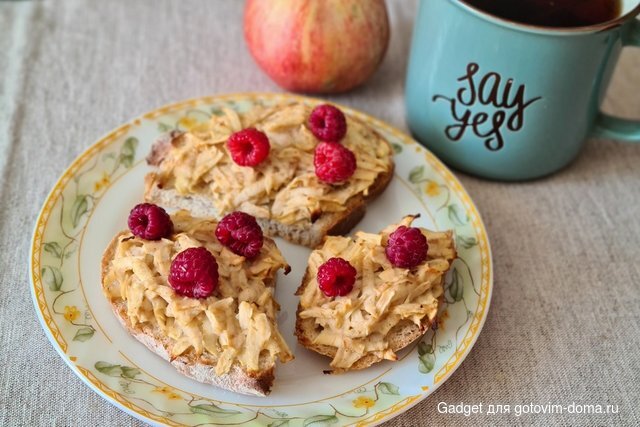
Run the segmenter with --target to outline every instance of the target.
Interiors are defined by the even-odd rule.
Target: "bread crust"
[[[387,336],[390,347],[394,352],[398,352],[420,338],[436,321],[432,322],[425,316],[419,326],[408,320],[404,320],[400,322],[390,330]],[[305,347],[320,354],[327,356],[333,359],[337,352],[337,348],[332,346],[322,345],[313,343],[314,338],[319,334],[315,329],[314,320],[310,318],[306,319],[300,318],[299,314],[302,309],[299,304],[296,313],[296,318],[295,334],[300,344]],[[357,370],[364,369],[374,364],[383,360],[381,357],[368,353],[353,364],[349,370]],[[439,298],[439,306],[442,302],[442,298]]]
[[[106,298],[113,312],[118,320],[127,331],[135,338],[149,349],[173,365],[176,370],[186,376],[201,382],[211,384],[224,389],[243,394],[259,396],[265,396],[270,393],[274,379],[274,366],[269,367],[258,372],[251,372],[244,369],[235,361],[228,373],[216,376],[214,363],[201,357],[197,357],[191,353],[187,353],[172,359],[170,355],[171,342],[165,337],[157,326],[146,323],[133,326],[126,313],[126,302],[122,300],[113,300]],[[121,232],[113,238],[103,255],[101,266],[101,281],[104,291],[105,279],[111,260],[113,260],[116,247],[120,239],[128,232]]]
[[[373,184],[369,187],[367,195],[359,194],[349,199],[345,211],[334,213],[324,213],[309,226],[305,224],[294,224],[290,225],[282,224],[274,220],[257,219],[264,232],[271,237],[281,237],[293,243],[313,248],[319,245],[327,235],[340,235],[348,233],[364,216],[366,212],[366,206],[386,189],[393,177],[395,167],[392,156],[390,156],[390,169],[384,173],[379,174]],[[164,189],[159,187],[156,173],[152,172],[145,177],[145,200],[154,203],[167,207],[190,210],[194,216],[212,217],[219,218],[220,214],[211,201],[205,195],[197,194],[186,196],[180,195],[173,189]],[[160,138],[153,146],[147,160],[150,165],[157,166],[162,162],[170,144],[173,140],[181,135],[180,133],[171,133]],[[386,139],[379,139],[389,145]],[[393,149],[389,146],[389,152],[393,153]]]
[[[437,324],[437,317],[431,321],[426,315],[422,320],[420,326],[406,319],[401,321],[390,330],[386,337],[390,347],[394,352],[398,352],[418,339],[428,330],[433,326]],[[333,359],[337,352],[337,347],[318,344],[314,344],[314,340],[320,332],[316,327],[315,323],[313,318],[302,319],[300,316],[303,307],[299,303],[296,312],[296,317],[295,334],[300,344],[305,347],[320,354],[327,356]],[[384,359],[374,354],[368,353],[361,358],[352,365],[348,370],[357,370],[364,369]],[[296,295],[302,295],[305,289],[311,282],[309,275],[309,268],[307,267],[300,286],[296,291]],[[444,300],[444,295],[438,298],[438,307],[441,306]],[[439,286],[442,286],[444,281],[444,274],[440,280]],[[324,371],[330,373],[333,371]],[[448,231],[452,236],[452,232]]]

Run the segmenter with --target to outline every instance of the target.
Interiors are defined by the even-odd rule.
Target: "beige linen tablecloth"
[[[138,425],[142,423],[116,409],[83,384],[60,359],[38,323],[31,299],[27,262],[32,227],[46,195],[65,168],[98,137],[135,116],[169,102],[207,94],[280,90],[259,71],[244,47],[241,28],[242,2],[237,0],[129,1],[90,2],[68,0],[0,3],[0,409],[0,425],[49,426]],[[640,147],[608,141],[590,141],[581,156],[567,169],[550,178],[523,184],[493,183],[458,174],[484,217],[492,244],[495,268],[494,294],[485,328],[466,361],[438,391],[413,409],[389,422],[388,426],[512,424],[565,425],[640,425]],[[361,109],[404,130],[403,85],[416,1],[389,1],[393,29],[390,50],[380,70],[364,88],[330,99]],[[438,413],[438,402],[478,404],[611,404],[619,406],[618,415],[447,415]],[[640,51],[625,53],[606,103],[607,110],[631,117],[640,117]]]

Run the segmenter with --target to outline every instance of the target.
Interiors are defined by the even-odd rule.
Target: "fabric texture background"
[[[58,426],[113,425],[142,425],[92,392],[68,369],[49,343],[37,320],[30,293],[28,254],[33,224],[49,190],[71,161],[105,133],[136,116],[167,103],[204,95],[250,91],[280,91],[253,63],[243,42],[241,21],[243,2],[235,0],[154,0],[95,2],[71,0],[0,3],[0,338],[0,425]],[[391,426],[448,425],[640,425],[640,262],[640,147],[609,141],[589,141],[583,153],[570,167],[549,178],[521,184],[494,183],[458,174],[484,217],[493,249],[495,276],[493,299],[485,327],[469,357],[448,381],[428,399],[385,425]],[[388,1],[393,33],[388,54],[378,73],[362,88],[331,99],[361,109],[405,131],[403,87],[416,2],[412,0]],[[619,405],[618,415],[439,415],[436,404],[441,403],[523,404],[575,403]],[[626,49],[605,102],[606,111],[640,119],[640,50]]]

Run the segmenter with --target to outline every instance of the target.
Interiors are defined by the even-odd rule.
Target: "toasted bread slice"
[[[353,237],[327,237],[323,245],[312,253],[302,283],[296,293],[301,299],[297,310],[296,335],[301,345],[333,359],[327,372],[337,373],[366,368],[382,360],[397,360],[396,352],[404,348],[419,338],[433,325],[444,294],[443,284],[445,276],[456,256],[452,231],[438,232],[421,229],[429,243],[427,259],[423,264],[411,270],[396,268],[389,263],[384,252],[388,236],[399,226],[394,224],[376,235],[359,232]],[[350,262],[359,271],[354,288],[347,296],[331,298],[325,296],[318,288],[316,277],[318,267],[331,257],[341,257]],[[409,226],[415,217],[409,215],[399,225]]]
[[[376,170],[367,170],[341,186],[336,187],[321,183],[313,176],[306,181],[316,189],[323,188],[322,201],[291,197],[292,200],[299,200],[298,205],[312,205],[316,207],[292,206],[299,212],[308,210],[294,221],[279,219],[273,212],[274,203],[278,198],[287,199],[282,192],[291,191],[291,183],[305,174],[308,179],[313,156],[313,148],[317,142],[306,127],[306,116],[312,109],[301,104],[290,104],[282,107],[282,111],[275,109],[253,114],[249,119],[237,113],[227,112],[234,117],[227,120],[237,127],[239,122],[244,126],[255,126],[263,129],[274,143],[266,166],[258,166],[247,187],[266,176],[284,157],[287,168],[292,168],[292,172],[277,184],[268,183],[269,194],[260,196],[255,200],[229,201],[230,196],[212,196],[211,189],[221,187],[214,181],[226,179],[231,173],[221,177],[212,172],[215,165],[222,164],[242,179],[246,179],[247,170],[239,171],[237,166],[231,165],[224,144],[225,136],[214,138],[213,144],[205,131],[185,133],[174,131],[162,137],[155,143],[146,161],[157,169],[145,177],[145,200],[168,207],[186,209],[199,216],[220,217],[234,210],[243,210],[254,215],[265,232],[271,236],[279,236],[294,243],[315,248],[326,235],[339,235],[349,232],[365,214],[367,204],[385,190],[394,175],[393,151],[388,142],[365,124],[354,118],[348,118],[348,124],[354,128],[353,132],[347,134],[343,143],[353,149],[358,161],[365,169],[373,157]],[[207,149],[198,152],[199,159],[207,155],[216,158],[210,171],[199,172],[197,191],[180,191],[176,182],[176,153],[185,142],[184,138],[197,139],[200,147],[206,144]],[[362,178],[356,183],[358,176],[367,178],[366,187],[356,191],[345,200],[340,194],[349,186],[363,185]],[[213,117],[211,128],[227,130],[225,119]],[[291,153],[297,138],[303,140],[291,160],[279,153]],[[293,119],[285,125],[278,124],[288,112]],[[364,133],[370,139],[371,147],[363,150]],[[343,199],[332,203],[330,198],[334,193]],[[220,190],[232,193],[233,189],[223,186]],[[230,125],[229,132],[239,130]],[[172,166],[164,165],[167,157]],[[170,167],[175,169],[169,172],[162,169]],[[286,142],[287,138],[294,140],[293,144]],[[194,160],[194,169],[200,160]]]
[[[105,251],[102,260],[102,282],[103,290],[116,317],[129,333],[148,348],[170,363],[182,374],[201,382],[209,383],[224,389],[244,394],[262,396],[268,395],[273,385],[275,360],[283,362],[291,360],[293,356],[278,331],[275,316],[279,308],[272,296],[275,285],[275,277],[279,268],[289,269],[273,241],[265,237],[262,253],[254,260],[248,261],[220,246],[213,236],[212,228],[216,225],[213,221],[195,219],[183,211],[171,216],[175,226],[174,235],[158,244],[164,248],[158,250],[162,255],[150,253],[141,258],[145,242],[134,236],[128,231],[123,231],[114,237]],[[176,255],[174,248],[179,246],[178,239],[188,246],[200,243],[211,251],[218,260],[220,280],[217,290],[208,298],[200,300],[185,297],[175,294],[166,281],[167,265],[157,270],[156,265],[163,265],[157,257]],[[248,304],[255,316],[248,320],[266,321],[273,342],[264,348],[258,349],[257,364],[249,368],[237,356],[222,373],[217,369],[224,354],[225,340],[237,339],[215,329],[219,326],[224,328],[240,316],[238,306]],[[199,312],[192,319],[195,328],[189,323],[190,332],[202,333],[202,342],[184,345],[186,334],[180,329],[177,312],[182,307],[183,311]],[[142,280],[133,277],[145,265],[131,267],[126,259],[126,250],[122,245],[134,245],[134,258],[143,259],[154,257],[153,262],[144,261],[153,277]],[[151,311],[140,314],[127,302],[133,294],[129,291],[136,285],[144,291],[140,305],[151,304]],[[235,278],[248,276],[247,281],[241,285],[243,294],[230,297],[238,287],[232,282]],[[247,339],[246,330],[234,323],[242,341]],[[226,307],[211,309],[216,303],[220,304],[225,299],[234,298]],[[247,344],[237,342],[239,352],[246,351]],[[252,270],[263,268],[262,276],[253,276]],[[233,265],[227,269],[223,262],[229,262]],[[161,327],[159,319],[164,319],[165,328]],[[172,318],[173,330],[166,327],[170,323]],[[252,285],[256,290],[256,294],[252,294]],[[213,347],[218,350],[213,352],[208,351]],[[150,246],[155,242],[146,242]],[[221,325],[213,325],[219,321]]]

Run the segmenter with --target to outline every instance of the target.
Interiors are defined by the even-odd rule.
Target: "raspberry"
[[[388,259],[395,267],[406,268],[412,268],[422,263],[427,258],[428,244],[426,238],[419,228],[412,227],[400,226],[394,232],[390,234],[385,252]]]
[[[317,106],[313,109],[309,117],[309,124],[311,132],[321,141],[325,141],[338,142],[345,136],[347,128],[346,120],[342,111],[335,107],[327,104]]]
[[[158,240],[162,238],[167,237],[173,232],[173,224],[170,217],[164,209],[154,204],[147,203],[143,203],[135,206],[131,211],[128,218],[128,226],[130,230],[134,235],[147,240]]]
[[[254,128],[249,128],[233,133],[228,140],[227,144],[232,160],[237,164],[241,166],[256,166],[265,160],[268,156],[270,149],[270,145],[269,140],[266,134]]]
[[[260,252],[263,242],[263,233],[255,218],[247,213],[236,211],[225,216],[219,223],[215,231],[215,235],[219,241],[237,255],[243,256],[248,259],[255,258]]]
[[[353,175],[356,169],[356,159],[354,154],[349,149],[338,143],[334,142],[321,142],[316,146],[314,156],[314,163],[316,176],[323,182],[333,184],[345,181]]]
[[[176,293],[191,298],[205,298],[211,295],[218,285],[218,265],[213,255],[205,247],[196,247],[184,250],[177,255],[172,262],[168,279],[169,283]]]
[[[346,295],[352,290],[356,279],[357,271],[349,262],[341,258],[334,257],[329,259],[319,267],[317,274],[317,281],[321,290],[327,297],[342,296]]]

